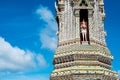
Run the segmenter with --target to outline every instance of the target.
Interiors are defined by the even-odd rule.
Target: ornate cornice
[[[81,74],[97,74],[95,75],[100,74],[108,76],[116,77],[119,75],[117,73],[111,70],[104,68],[99,67],[87,68],[76,68],[72,67],[74,68],[68,68],[56,69],[51,75],[51,77],[53,77],[57,76],[55,77],[60,76],[70,75],[73,74],[71,75],[78,74],[80,75]]]
[[[92,55],[96,54],[94,55],[99,55],[113,59],[113,57],[110,53],[108,49],[105,47],[103,47],[95,45],[83,45],[75,44],[73,45],[69,45],[61,47],[58,47],[56,53],[54,57],[66,55],[73,54],[94,54]]]

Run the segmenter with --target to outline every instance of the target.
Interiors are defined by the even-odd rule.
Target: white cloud
[[[37,14],[40,15],[40,19],[44,19],[42,20],[47,21],[49,22],[50,20],[54,20],[54,17],[51,11],[46,7],[40,6],[36,11]]]
[[[52,37],[44,33],[42,33],[40,34],[42,45],[43,48],[50,48],[48,49],[55,50],[56,49],[57,41],[55,37]]]
[[[6,41],[1,37],[0,38],[0,72],[14,72],[18,71],[17,72],[21,71],[25,71],[31,69],[36,68],[37,64],[36,62],[37,58],[37,57],[42,56],[41,60],[40,58],[39,61],[39,62],[43,63],[40,65],[42,68],[43,64],[45,67],[46,63],[46,62],[44,58],[41,54],[37,55],[36,55],[30,51],[28,50],[29,51],[25,51],[17,47],[13,47],[10,43]]]
[[[39,16],[40,20],[44,21],[45,25],[42,26],[45,27],[40,33],[40,39],[42,43],[42,48],[47,48],[51,50],[55,50],[57,46],[57,39],[56,34],[57,28],[57,24],[55,20],[55,18],[51,11],[46,7],[42,6],[40,6],[36,11],[37,15]]]
[[[120,78],[120,69],[118,72],[118,78]]]
[[[39,54],[37,57],[38,65],[42,67],[46,67],[47,65],[46,61],[43,56]]]

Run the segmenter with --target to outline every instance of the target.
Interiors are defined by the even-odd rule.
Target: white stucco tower
[[[104,5],[103,0],[56,0],[55,6],[57,14],[56,19],[56,20],[58,24],[58,30],[57,34],[59,39],[58,46],[56,52],[54,56],[53,65],[54,63],[54,69],[52,73],[51,74],[50,80],[116,80],[117,78],[117,73],[113,71],[112,70],[111,61],[113,60],[113,56],[110,53],[108,48],[107,48],[105,39],[106,33],[104,30],[104,20],[105,16]]]

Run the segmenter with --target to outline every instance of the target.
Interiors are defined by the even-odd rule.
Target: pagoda
[[[58,46],[55,54],[53,59],[54,69],[51,74],[50,79],[51,80],[117,80],[117,78],[118,74],[116,72],[112,71],[111,61],[113,60],[113,57],[110,52],[106,45],[105,36],[106,38],[106,33],[104,30],[104,21],[105,17],[104,4],[103,0],[56,0],[55,5],[57,15],[56,16],[56,20],[58,24],[58,33],[57,31],[58,39]]]

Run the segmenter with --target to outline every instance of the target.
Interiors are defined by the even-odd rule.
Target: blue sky
[[[49,80],[49,76],[53,68],[52,62],[54,53],[57,45],[57,36],[56,38],[57,25],[55,21],[55,17],[54,0],[4,0],[0,0],[0,80]],[[119,59],[120,53],[119,47],[120,43],[120,30],[119,32],[120,26],[120,15],[119,17],[120,12],[119,5],[120,1],[119,0],[115,1],[111,0],[109,1],[105,0],[105,10],[106,14],[105,25],[105,29],[107,33],[106,42],[107,40],[107,45],[115,59],[114,59],[112,63],[113,67],[113,70],[119,71],[120,69],[120,57]]]

